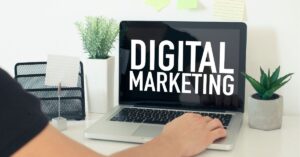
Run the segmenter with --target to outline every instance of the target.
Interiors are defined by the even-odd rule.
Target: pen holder
[[[44,86],[45,80],[47,62],[24,62],[22,63],[17,63],[15,66],[15,79],[21,84],[24,89],[33,95],[39,98],[41,102],[41,108],[45,115],[50,119],[56,118],[58,115],[58,104],[57,87]],[[61,88],[61,116],[66,118],[70,120],[80,120],[85,119],[85,104],[84,81],[84,76],[83,65],[80,61],[80,70],[78,76],[78,82],[77,87],[67,88]]]

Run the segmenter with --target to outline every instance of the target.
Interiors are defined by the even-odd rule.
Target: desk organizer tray
[[[22,86],[25,90],[32,94],[40,99],[41,103],[41,108],[44,113],[49,119],[49,120],[58,116],[58,102],[57,87],[46,86],[44,85],[45,79],[47,62],[24,62],[15,64],[15,78]],[[84,77],[83,66],[80,61],[80,70],[78,76],[78,82],[77,87],[68,88],[61,88],[61,116],[66,118],[69,120],[80,120],[85,119],[85,107],[84,84]]]

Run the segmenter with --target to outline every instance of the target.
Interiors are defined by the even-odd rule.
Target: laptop
[[[177,117],[189,112],[220,119],[227,131],[227,137],[221,140],[218,140],[209,146],[209,149],[225,150],[232,150],[242,123],[244,108],[245,80],[240,73],[245,71],[246,35],[246,24],[237,22],[183,22],[161,21],[123,21],[120,23],[119,44],[119,105],[96,122],[85,131],[85,137],[92,139],[107,140],[140,143],[144,143],[159,135],[165,124]]]

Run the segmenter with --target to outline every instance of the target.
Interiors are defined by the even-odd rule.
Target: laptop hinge
[[[159,106],[147,105],[131,105],[126,107],[144,108],[160,109],[180,110],[193,111],[197,111],[212,112],[226,112],[226,110],[212,109],[195,108],[187,107],[176,107],[172,106],[174,107],[170,106],[172,107],[165,106],[161,106],[157,107]]]

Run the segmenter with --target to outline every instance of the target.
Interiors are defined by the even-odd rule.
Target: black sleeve
[[[47,119],[42,112],[40,106],[40,102],[37,98],[30,94],[24,91],[20,85],[4,71],[0,67],[0,156],[3,157],[10,156],[33,138],[39,133],[46,127],[48,123]]]

